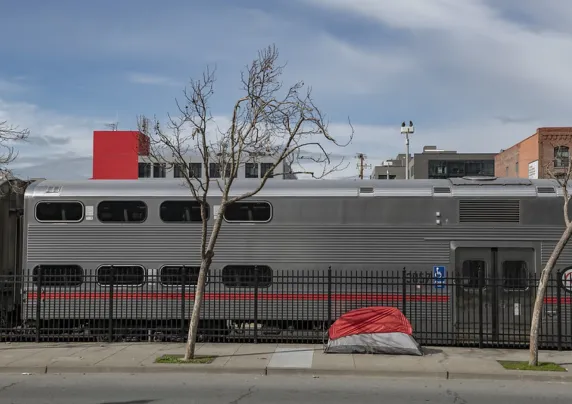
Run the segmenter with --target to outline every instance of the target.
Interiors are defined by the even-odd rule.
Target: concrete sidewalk
[[[13,343],[0,345],[0,373],[83,373],[106,372],[126,373],[159,372],[238,373],[268,375],[305,374],[317,377],[324,375],[407,377],[447,379],[476,379],[556,381],[572,382],[572,352],[561,352],[549,351],[541,353],[540,360],[554,362],[566,368],[569,372],[539,372],[506,370],[496,360],[528,360],[528,351],[518,350],[455,348],[424,348],[425,357],[405,356],[324,354],[320,345],[238,344],[198,344],[197,354],[218,356],[211,364],[156,364],[154,359],[165,354],[184,354],[184,344],[138,343],[109,344],[89,343],[36,344]]]

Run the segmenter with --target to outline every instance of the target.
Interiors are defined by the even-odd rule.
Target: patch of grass
[[[539,362],[537,366],[529,366],[528,361],[502,361],[498,361],[505,369],[512,370],[520,370],[543,371],[566,372],[567,370],[559,365],[555,363],[549,362]]]
[[[155,361],[155,363],[174,364],[209,364],[213,362],[216,358],[216,356],[197,356],[193,359],[186,361],[183,359],[185,355],[164,355],[159,357]]]

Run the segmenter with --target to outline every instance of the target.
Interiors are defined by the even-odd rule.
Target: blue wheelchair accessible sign
[[[434,287],[437,289],[442,289],[445,287],[446,269],[444,266],[435,266],[433,267],[433,271]]]

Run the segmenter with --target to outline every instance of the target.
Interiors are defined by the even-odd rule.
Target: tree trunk
[[[213,255],[214,255],[212,251],[207,251],[205,259],[201,262],[201,266],[197,283],[193,308],[189,329],[184,360],[187,361],[194,358],[200,313],[207,276],[206,276],[211,264]]]
[[[561,237],[542,272],[538,287],[531,324],[530,336],[529,366],[538,366],[538,337],[540,325],[540,318],[549,278],[554,267],[564,248],[572,235],[572,225],[568,225]]]
[[[205,254],[202,258],[200,271],[195,294],[195,299],[189,327],[188,336],[184,360],[194,359],[197,334],[201,308],[208,271],[212,262],[214,255],[214,247],[216,243],[222,223],[222,218],[224,214],[225,210],[226,197],[224,197],[218,211]]]

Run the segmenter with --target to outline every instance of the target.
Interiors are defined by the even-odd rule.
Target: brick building
[[[533,179],[540,178],[550,178],[549,172],[553,171],[557,172],[566,170],[568,166],[570,148],[572,148],[572,127],[546,127],[544,128],[538,128],[536,132],[531,136],[497,154],[495,158],[495,175],[498,177],[510,177],[529,178]]]

